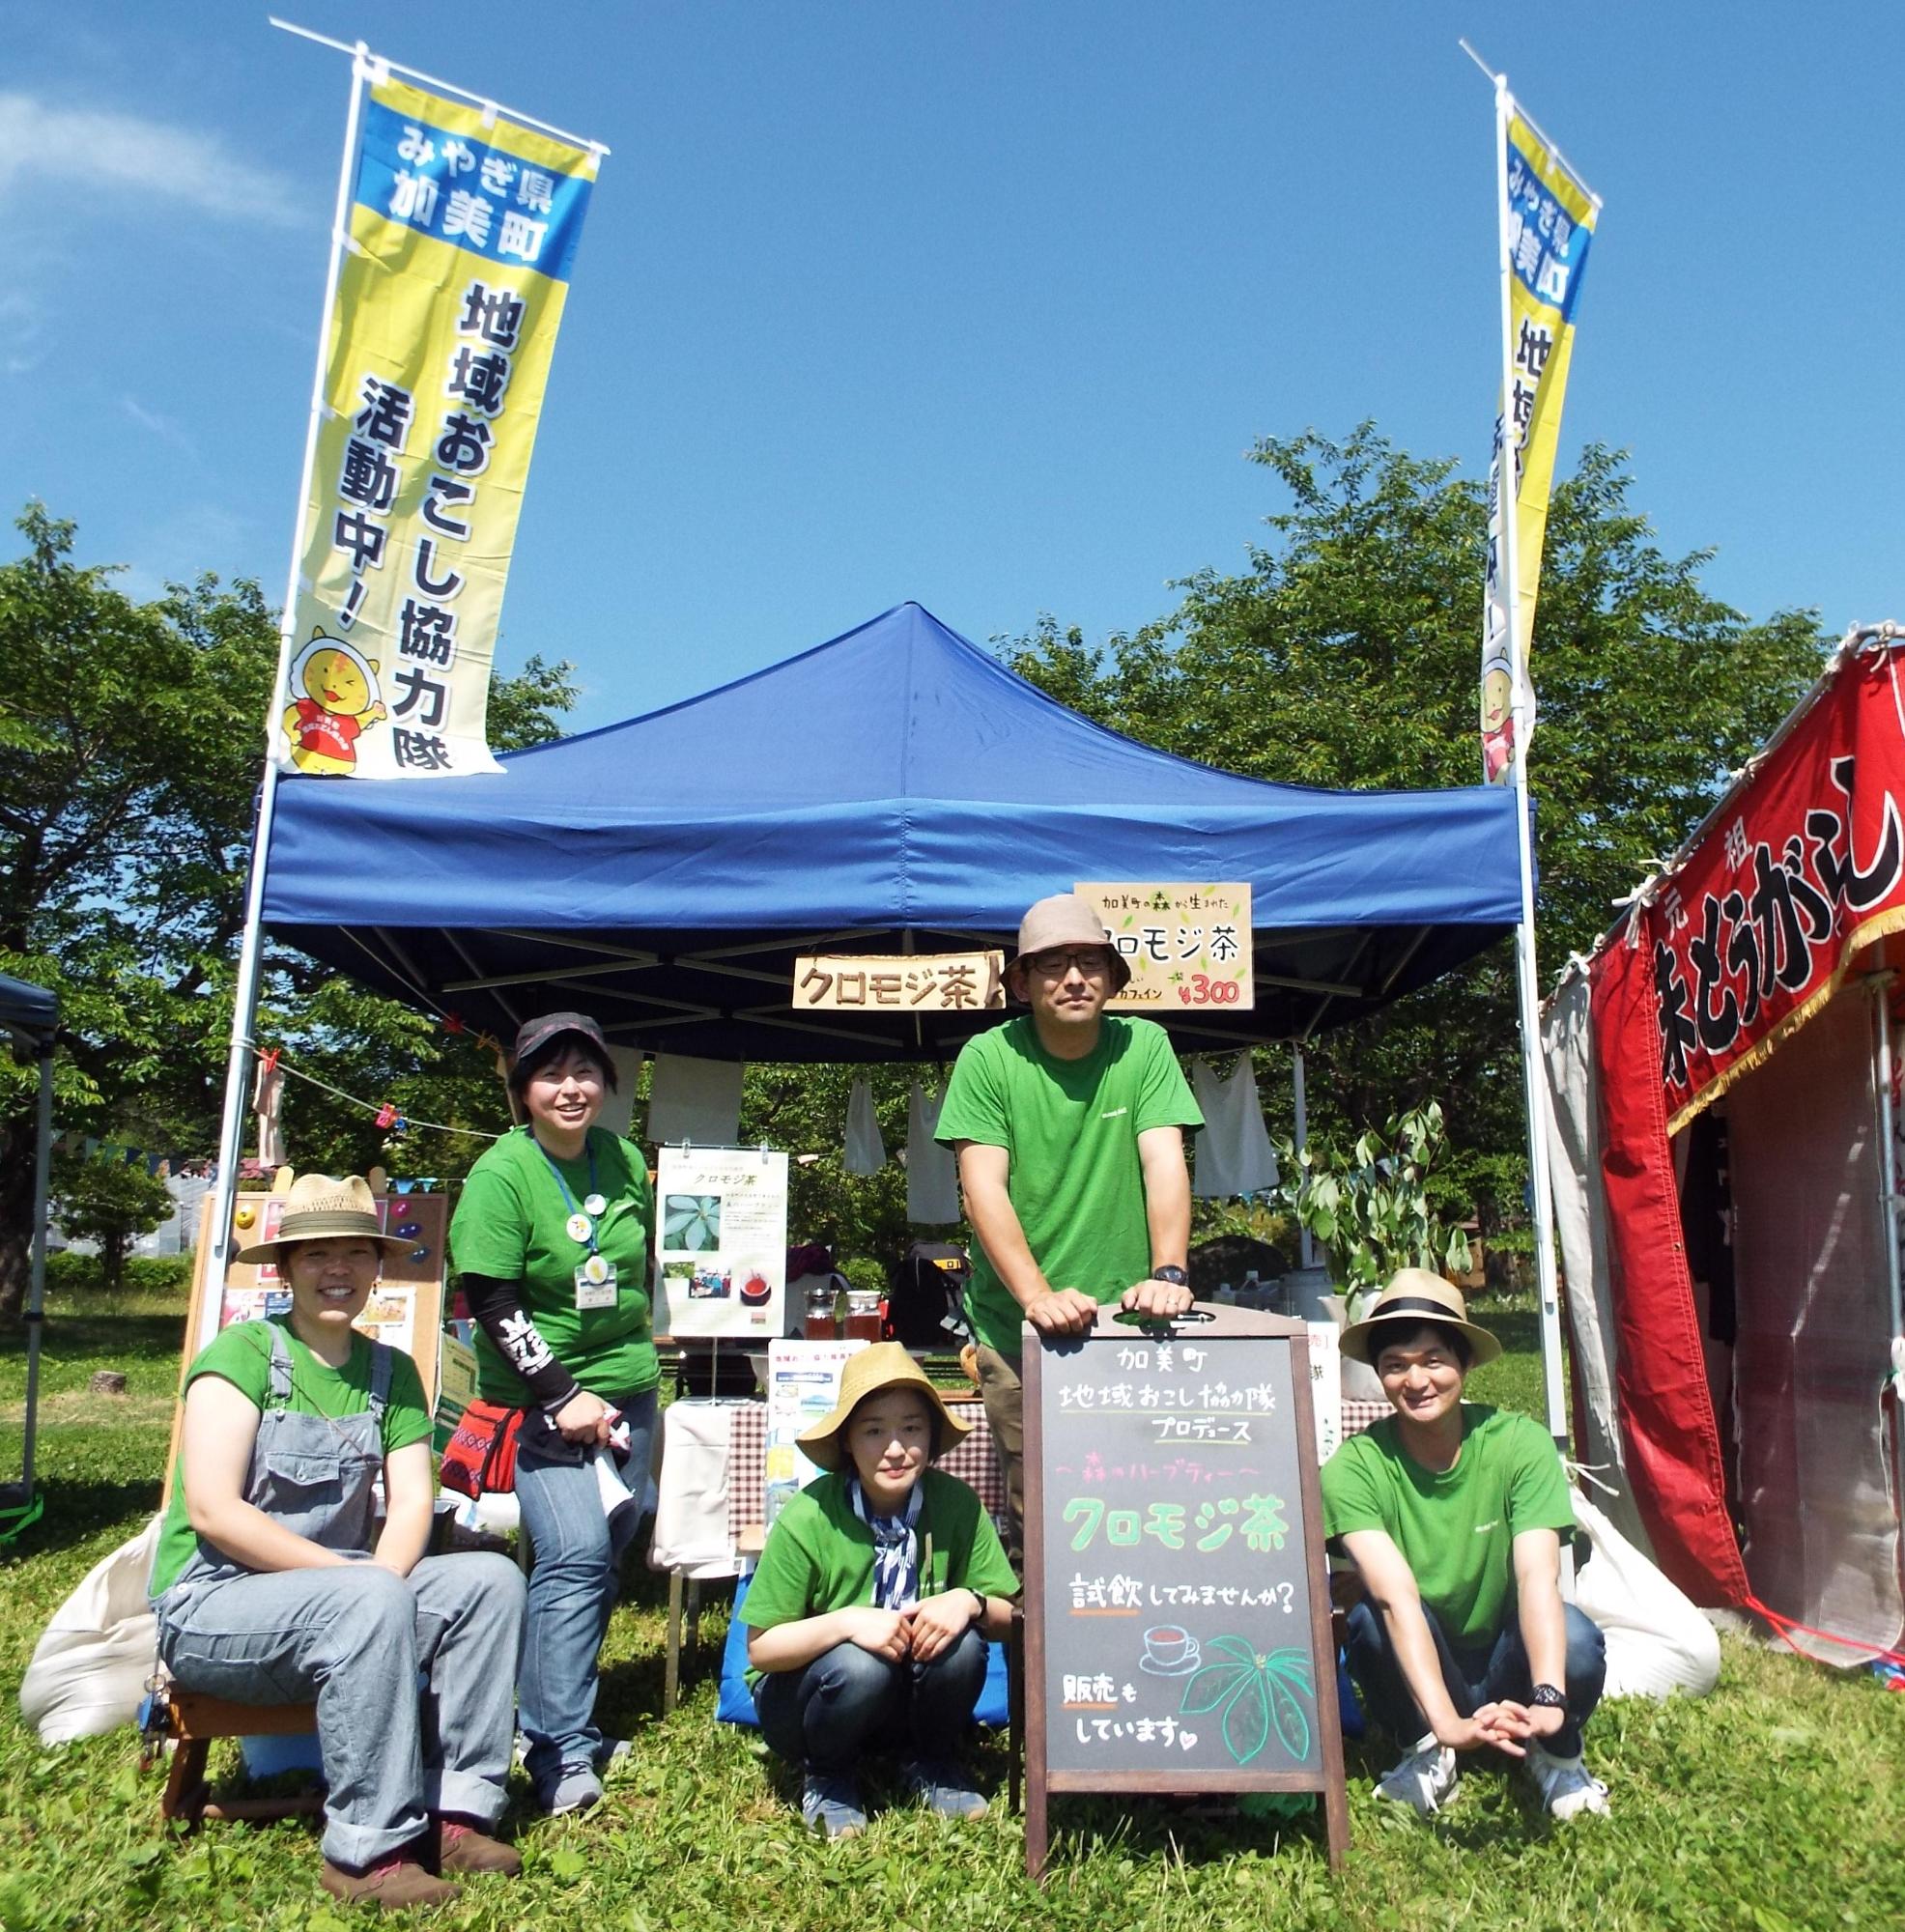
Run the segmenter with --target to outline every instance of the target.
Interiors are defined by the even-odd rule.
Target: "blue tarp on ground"
[[[388,784],[292,777],[281,785],[266,888],[266,918],[276,935],[386,990],[419,989],[499,1032],[515,1014],[600,990],[600,1016],[633,1043],[765,1058],[787,997],[705,962],[727,946],[760,941],[757,954],[729,953],[746,970],[779,978],[805,937],[850,930],[853,950],[876,952],[910,932],[923,952],[1012,932],[1028,902],[1085,878],[1249,880],[1264,974],[1301,981],[1217,1027],[1239,1039],[1347,1020],[1447,969],[1513,925],[1519,902],[1513,796],[1488,787],[1427,793],[1339,793],[1264,783],[1175,758],[1095,726],[1014,675],[912,603],[802,655],[675,706],[502,759],[501,774]],[[904,1024],[869,1039],[865,1057],[937,1056],[947,1037]],[[857,1057],[785,1032],[777,1057]],[[619,976],[581,940],[643,955]],[[547,986],[473,984],[541,970]],[[564,968],[599,969],[563,984]]]

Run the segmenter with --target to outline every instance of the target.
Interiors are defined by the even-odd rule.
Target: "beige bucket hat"
[[[1492,1332],[1468,1320],[1464,1296],[1459,1290],[1439,1276],[1422,1268],[1408,1267],[1396,1271],[1366,1318],[1345,1328],[1340,1339],[1341,1352],[1366,1364],[1371,1363],[1379,1328],[1404,1325],[1418,1326],[1427,1321],[1452,1326],[1462,1332],[1472,1346],[1471,1367],[1492,1361],[1501,1353],[1501,1344]]]
[[[922,1368],[899,1343],[877,1343],[856,1352],[844,1365],[838,1403],[828,1416],[796,1437],[799,1446],[816,1465],[831,1472],[842,1467],[843,1459],[839,1436],[856,1406],[870,1396],[896,1387],[915,1388],[924,1395],[935,1416],[932,1461],[958,1444],[974,1426],[955,1417]]]
[[[288,1246],[306,1241],[339,1237],[367,1239],[392,1253],[409,1248],[408,1240],[382,1232],[375,1198],[366,1180],[355,1175],[339,1179],[314,1173],[298,1177],[290,1186],[278,1231],[271,1238],[254,1243],[236,1254],[238,1264],[277,1263]]]
[[[1044,897],[1027,910],[1020,924],[1014,966],[1030,955],[1059,948],[1090,946],[1102,947],[1113,960],[1114,992],[1123,990],[1132,977],[1129,963],[1106,936],[1103,923],[1089,901],[1077,893],[1065,893]]]

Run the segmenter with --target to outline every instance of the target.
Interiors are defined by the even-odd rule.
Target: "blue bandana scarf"
[[[919,1584],[918,1540],[915,1531],[923,1504],[923,1483],[916,1482],[900,1514],[885,1516],[872,1514],[856,1472],[847,1474],[845,1492],[857,1517],[870,1528],[874,1543],[873,1606],[896,1610],[910,1608],[918,1602]]]

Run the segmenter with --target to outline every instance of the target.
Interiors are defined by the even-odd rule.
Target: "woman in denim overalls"
[[[520,1871],[519,1855],[486,1833],[502,1810],[513,1740],[512,1693],[522,1636],[524,1587],[515,1566],[492,1553],[425,1557],[434,1500],[428,1418],[413,1363],[353,1330],[378,1274],[380,1250],[407,1245],[381,1233],[370,1189],[362,1179],[306,1176],[294,1183],[277,1237],[243,1250],[240,1262],[275,1262],[292,1293],[289,1319],[233,1325],[199,1357],[188,1379],[180,1470],[153,1577],[162,1658],[181,1687],[244,1702],[314,1702],[327,1790],[323,1885],[335,1896],[392,1907],[456,1896],[443,1872]],[[387,1509],[379,1526],[374,1487],[382,1473]]]

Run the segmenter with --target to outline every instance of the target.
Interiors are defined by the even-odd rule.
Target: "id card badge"
[[[614,1264],[599,1255],[591,1255],[575,1269],[575,1306],[580,1311],[612,1308],[617,1300],[617,1271]]]

